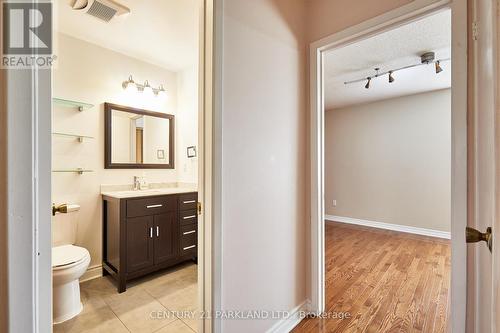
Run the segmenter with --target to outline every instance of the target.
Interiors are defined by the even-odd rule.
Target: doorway
[[[325,172],[324,168],[325,158],[325,102],[325,59],[327,51],[337,49],[427,17],[445,10],[452,10],[452,40],[451,69],[453,77],[451,99],[452,110],[451,115],[451,213],[452,218],[451,233],[451,253],[452,273],[451,292],[452,296],[450,321],[453,331],[462,332],[465,326],[465,292],[461,287],[465,282],[466,271],[465,258],[465,244],[462,240],[463,231],[466,225],[466,191],[467,187],[466,160],[466,127],[467,101],[466,97],[467,85],[466,48],[467,32],[465,23],[467,19],[465,1],[455,2],[441,1],[427,2],[424,1],[408,5],[313,43],[310,50],[311,88],[311,225],[311,303],[312,313],[322,313],[326,308],[325,291],[325,253],[326,245],[325,218],[326,204],[333,204],[325,201]],[[369,86],[367,78],[363,78],[364,84]]]
[[[12,181],[27,192],[15,191],[14,197],[23,196],[30,199],[20,210],[14,209],[10,212],[15,216],[21,216],[23,223],[23,232],[9,235],[9,249],[18,255],[26,255],[26,264],[9,266],[9,275],[16,278],[11,280],[9,287],[19,291],[23,284],[24,292],[9,303],[12,314],[23,313],[22,318],[11,318],[10,323],[12,329],[22,331],[50,331],[52,325],[51,303],[52,291],[51,246],[51,180],[52,176],[51,159],[52,127],[51,123],[52,95],[51,89],[52,77],[50,70],[37,68],[30,71],[2,71],[2,78],[6,79],[9,112],[20,107],[30,112],[12,112],[22,118],[10,117],[11,122],[23,125],[16,134],[21,139],[10,137],[24,153],[18,155],[19,159],[10,159],[9,168],[17,169],[20,163],[26,166],[26,173]],[[205,59],[211,51],[212,35],[211,21],[212,11],[211,1],[198,1],[196,10],[199,15],[200,56],[199,75],[199,90],[191,97],[199,103],[198,117],[202,126],[195,127],[194,131],[199,130],[197,153],[201,172],[199,178],[200,186],[198,190],[202,215],[198,218],[203,222],[198,231],[199,252],[198,272],[200,284],[197,298],[201,309],[208,311],[211,307],[211,286],[204,281],[210,281],[211,271],[211,256],[210,243],[210,227],[211,221],[210,208],[202,204],[210,201],[211,195],[210,178],[205,176],[206,164],[210,159],[211,136],[211,121],[206,119],[212,111],[211,104],[207,102],[211,95],[211,64]],[[207,320],[200,323],[200,331],[210,331],[211,323]],[[22,87],[23,93],[13,99],[11,87]],[[86,140],[93,140],[80,135],[74,135],[75,141],[83,140],[81,147]],[[157,159],[168,157],[166,150],[164,154],[154,154]],[[74,80],[91,80],[95,79],[85,75]],[[80,176],[79,171],[72,171],[73,176]],[[23,252],[17,252],[13,246],[22,248]],[[25,130],[30,131],[32,135],[26,135]],[[18,100],[22,100],[24,104],[19,105]],[[28,173],[34,177],[25,177]],[[114,86],[115,80],[109,85]],[[58,140],[63,140],[61,135]]]

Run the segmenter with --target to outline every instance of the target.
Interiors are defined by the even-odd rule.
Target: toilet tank
[[[66,214],[58,214],[52,217],[52,246],[71,245],[76,244],[76,239],[79,221],[79,211],[74,213]]]

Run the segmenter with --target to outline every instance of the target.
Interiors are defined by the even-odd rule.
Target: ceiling
[[[412,64],[420,63],[420,55],[427,51],[434,51],[437,59],[451,57],[451,10],[446,10],[411,23],[344,47],[325,52],[325,106],[326,110],[419,93],[442,89],[451,87],[451,65],[449,61],[442,63],[443,72],[436,74],[434,65],[421,66],[400,71],[394,73],[395,82],[389,84],[387,75],[372,79],[370,89],[364,89],[366,81],[345,85],[344,82],[374,75],[374,68],[379,67],[382,72]]]
[[[55,11],[57,15],[55,24],[57,31],[71,36],[142,60],[173,71],[178,71],[197,64],[198,58],[199,0],[118,0],[118,2],[130,8],[130,14],[114,18],[108,23],[102,21],[89,15],[72,9],[69,4],[69,0],[56,1],[57,7]]]

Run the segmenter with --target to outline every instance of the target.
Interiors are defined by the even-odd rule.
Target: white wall
[[[325,121],[325,204],[326,214],[450,232],[451,188],[451,89],[437,91],[391,99],[326,111]],[[337,200],[337,206],[333,207],[333,199]]]
[[[108,102],[141,108],[176,115],[176,138],[183,137],[184,133],[181,129],[197,123],[188,117],[178,117],[177,102],[178,93],[177,85],[178,75],[173,72],[59,33],[58,38],[58,64],[54,72],[54,82],[53,93],[54,97],[76,100],[94,104],[95,108],[82,112],[62,108],[55,106],[53,112],[53,130],[59,132],[68,132],[94,136],[96,140],[88,140],[81,144],[73,140],[57,137],[53,137],[53,165],[54,169],[81,167],[96,171],[85,175],[54,173],[53,177],[52,200],[56,203],[76,203],[82,205],[79,213],[56,216],[53,220],[53,243],[57,245],[65,242],[73,227],[77,228],[76,243],[88,249],[92,257],[91,266],[100,265],[102,257],[101,240],[102,222],[100,188],[100,184],[132,184],[134,175],[145,175],[148,182],[176,182],[180,178],[190,180],[195,178],[185,177],[179,168],[172,170],[128,170],[104,169],[104,102]],[[131,97],[122,88],[121,84],[130,74],[134,75],[134,79],[139,82],[147,79],[153,85],[163,84],[169,97],[167,100],[156,99],[148,100],[143,97]],[[197,131],[186,133],[185,141],[197,142]],[[197,90],[196,86],[187,86],[192,90]]]
[[[222,310],[291,310],[306,300],[306,197],[306,104],[304,22],[304,2],[299,0],[231,0],[224,2],[223,15],[223,32],[222,153],[223,157],[222,200]],[[224,332],[264,332],[277,322],[271,320],[224,320],[221,324]]]
[[[177,79],[178,92],[177,101],[177,106],[178,112],[176,117],[177,130],[184,134],[176,139],[176,158],[177,162],[176,167],[179,171],[178,178],[180,182],[191,183],[198,183],[198,157],[192,158],[187,158],[187,153],[186,148],[192,146],[198,146],[198,114],[199,110],[198,91],[198,64],[177,73]]]

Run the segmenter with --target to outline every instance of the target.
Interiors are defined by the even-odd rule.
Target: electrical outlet
[[[337,200],[332,200],[332,206],[335,207],[337,206]]]

